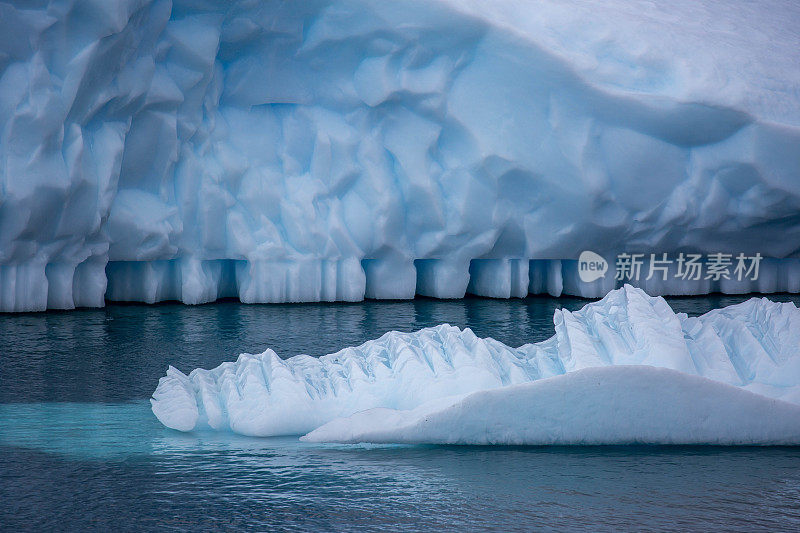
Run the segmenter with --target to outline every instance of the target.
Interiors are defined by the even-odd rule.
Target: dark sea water
[[[246,351],[259,352],[269,347],[285,358],[300,353],[321,355],[380,336],[390,330],[410,331],[447,322],[515,346],[552,336],[552,315],[555,308],[579,309],[586,299],[533,297],[522,300],[467,299],[458,301],[367,302],[355,304],[247,305],[229,301],[194,307],[178,305],[110,305],[104,309],[0,316],[0,530],[122,531],[247,529],[260,530],[549,530],[800,530],[800,448],[622,447],[540,447],[354,446],[307,444],[292,438],[257,439],[225,434],[183,434],[161,427],[146,402],[169,363],[186,373],[197,367],[211,368]],[[693,315],[742,301],[743,297],[709,296],[668,299],[673,308]],[[800,296],[775,295],[771,299],[800,303]]]

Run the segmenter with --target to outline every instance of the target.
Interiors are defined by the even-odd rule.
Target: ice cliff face
[[[574,261],[584,248],[606,255],[624,250],[759,253],[771,259],[798,257],[800,225],[800,6],[790,1],[563,2],[333,1],[288,2],[160,0],[0,1],[0,311],[101,306],[104,300],[207,302],[226,295],[252,302],[409,298],[416,294],[458,298],[467,291],[501,298],[543,291],[599,296],[615,286],[613,281],[585,286],[576,281]],[[768,261],[759,284],[650,285],[650,292],[800,290],[800,260]]]
[[[161,379],[151,401],[153,412],[164,425],[178,430],[215,429],[260,436],[302,434],[332,424],[308,436],[315,440],[401,442],[544,443],[576,443],[585,428],[585,442],[646,442],[800,443],[800,312],[793,304],[754,299],[694,318],[673,311],[664,300],[627,285],[576,312],[557,310],[554,316],[555,335],[546,341],[512,348],[494,340],[477,338],[471,330],[444,325],[411,333],[389,332],[379,339],[318,358],[300,355],[282,361],[271,349],[257,355],[245,354],[212,370],[196,369],[187,376],[173,367]],[[499,391],[467,401],[474,403],[499,402],[496,408],[474,411],[478,414],[452,423],[446,412],[440,428],[423,427],[426,416],[452,408],[465,398],[488,391]],[[595,413],[607,432],[572,425]],[[764,424],[758,421],[771,414],[788,413],[789,419]],[[527,437],[514,440],[522,429],[539,426]],[[621,421],[625,428],[604,423],[613,418]],[[493,431],[469,433],[476,425]],[[584,377],[552,381],[548,380],[577,374]],[[554,438],[562,430],[573,437]],[[411,434],[397,429],[414,425]],[[509,439],[501,438],[505,428]]]

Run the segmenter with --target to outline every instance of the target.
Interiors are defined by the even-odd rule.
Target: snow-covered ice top
[[[428,405],[409,411],[376,408],[356,413],[350,417],[335,419],[300,439],[311,442],[467,444],[478,445],[554,445],[677,444],[749,445],[795,445],[800,442],[800,406],[758,395],[704,378],[661,368],[645,366],[609,366],[590,368],[509,388],[478,391],[461,400],[440,405]]]
[[[658,409],[675,409],[674,418],[639,435],[644,440],[695,442],[708,439],[707,418],[717,412],[725,415],[712,428],[727,424],[728,432],[706,442],[800,442],[800,311],[791,303],[778,303],[756,298],[694,318],[674,313],[662,297],[651,297],[628,285],[577,311],[557,310],[554,317],[556,334],[546,341],[512,348],[492,339],[480,339],[469,330],[443,325],[410,333],[389,332],[379,339],[318,358],[301,355],[282,360],[271,349],[259,355],[242,354],[235,363],[225,363],[212,370],[195,369],[187,376],[172,366],[159,383],[151,401],[154,413],[165,426],[184,431],[207,428],[261,436],[310,433],[309,440],[399,440],[397,427],[416,427],[402,441],[430,438],[437,442],[485,442],[462,428],[491,423],[486,417],[494,408],[475,412],[476,424],[463,426],[463,407],[460,422],[447,425],[453,406],[491,400],[508,410],[506,421],[516,419],[517,427],[498,422],[498,432],[506,428],[508,439],[491,442],[514,443],[520,427],[529,425],[542,397],[554,395],[538,415],[545,419],[560,412],[560,424],[590,416],[573,399],[580,397],[638,403],[619,412],[619,417],[632,416],[616,441],[609,432],[586,435],[587,442],[637,441],[638,413],[658,420]],[[451,438],[433,437],[429,426],[416,426],[430,415],[444,411],[442,428],[454,427]],[[766,422],[733,423],[736,405],[724,407],[730,400],[742,403],[742,413],[761,412]],[[791,413],[772,426],[766,413]],[[544,429],[527,434],[535,442],[546,442]],[[683,426],[672,440],[653,437]],[[585,381],[606,384],[591,390],[584,388]],[[572,406],[565,412],[556,405],[565,402]],[[607,404],[603,417],[614,412]],[[573,375],[584,376],[560,380],[555,378]],[[653,367],[671,371],[654,372]],[[598,373],[604,367],[615,369]]]
[[[623,250],[761,253],[772,258],[797,257],[800,235],[800,5],[790,0],[561,1],[399,1],[333,0],[319,2],[151,0],[13,1],[0,4],[0,311],[103,305],[104,297],[117,300],[204,302],[231,295],[250,302],[408,298],[418,293],[457,298],[466,292],[507,297],[534,291],[585,293],[569,283],[568,268],[556,263],[529,269],[529,260],[574,260],[584,248],[604,254]],[[649,291],[800,290],[797,260],[786,272],[776,272],[767,283],[742,287],[648,287]],[[590,289],[597,296],[614,287]]]

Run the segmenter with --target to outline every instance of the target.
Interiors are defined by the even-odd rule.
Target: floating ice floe
[[[161,379],[151,401],[154,413],[165,426],[184,431],[205,428],[261,436],[309,433],[305,439],[346,442],[441,442],[485,444],[604,443],[678,443],[753,444],[800,443],[800,311],[791,303],[777,303],[761,297],[695,317],[673,312],[665,300],[627,285],[575,312],[557,310],[554,317],[556,334],[546,341],[512,348],[492,339],[480,339],[469,330],[443,325],[410,333],[389,332],[379,339],[318,358],[301,355],[282,360],[271,349],[259,355],[245,354],[212,370],[195,369],[188,376],[173,368]]]

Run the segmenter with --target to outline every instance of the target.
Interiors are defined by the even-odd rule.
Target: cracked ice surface
[[[772,259],[759,283],[650,284],[646,289],[658,293],[695,292],[800,291],[800,69],[800,9],[796,2],[776,0],[628,1],[435,1],[205,2],[188,0],[0,1],[0,311],[103,305],[103,299],[200,303],[228,295],[255,302],[408,298],[416,294],[458,298],[466,292],[506,298],[539,291],[600,296],[614,287],[613,281],[582,286],[575,277],[574,259],[586,248],[608,256],[621,250],[759,253]]]

